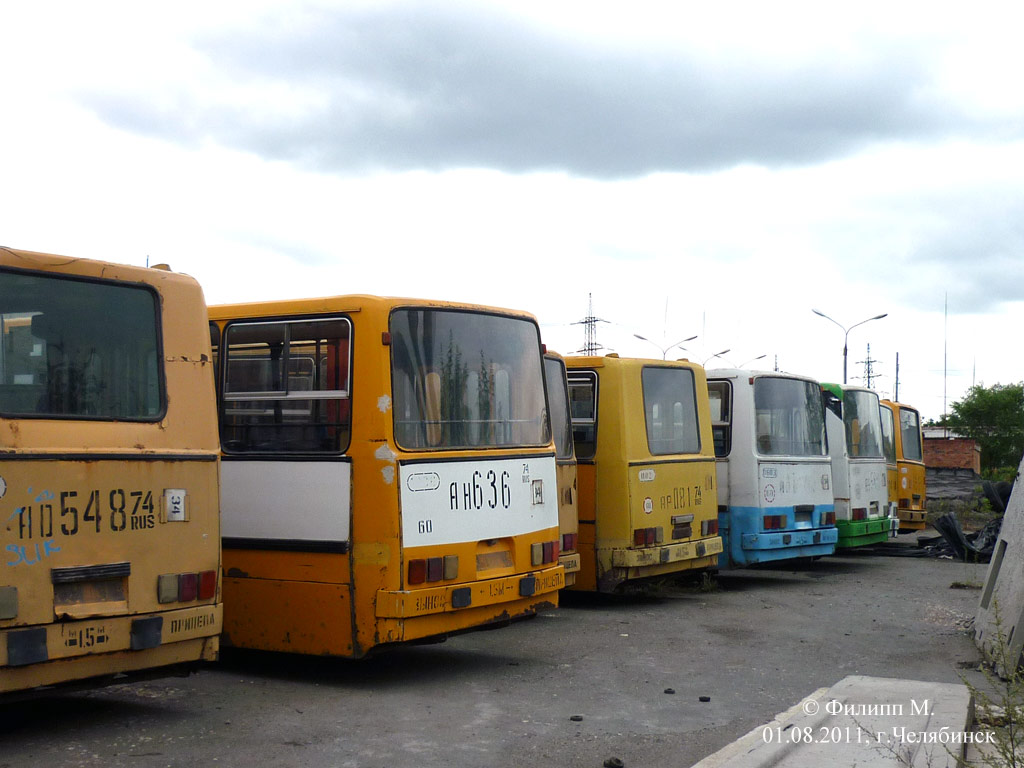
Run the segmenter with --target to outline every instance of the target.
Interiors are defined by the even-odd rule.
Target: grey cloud
[[[881,47],[866,58],[805,61],[793,70],[767,62],[706,64],[685,50],[602,48],[553,35],[492,10],[448,9],[420,5],[386,11],[310,13],[194,41],[195,48],[242,93],[258,94],[248,103],[218,103],[193,83],[156,93],[91,92],[80,96],[100,117],[121,128],[182,143],[209,141],[326,172],[355,173],[376,169],[393,171],[485,167],[509,172],[556,171],[596,178],[634,177],[661,171],[711,171],[746,163],[774,166],[802,165],[848,154],[872,142],[946,136],[970,127],[968,120],[937,101],[925,65],[907,48]],[[283,87],[308,96],[309,107],[273,112],[273,92]]]

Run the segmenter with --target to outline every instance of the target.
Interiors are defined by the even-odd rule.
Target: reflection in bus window
[[[0,412],[12,416],[109,420],[155,421],[163,414],[159,344],[154,293],[142,286],[105,283],[57,276],[0,271],[0,335]]]
[[[642,373],[642,381],[649,451],[654,455],[689,453],[698,453],[700,449],[699,427],[696,409],[696,396],[693,372],[689,369],[673,368],[645,367]]]
[[[421,309],[398,309],[391,314],[392,373],[394,398],[395,440],[405,449],[545,445],[550,439],[548,420],[543,417],[545,396],[536,325],[522,319],[496,315]]]

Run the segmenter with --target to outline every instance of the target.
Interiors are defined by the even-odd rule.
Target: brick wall
[[[930,468],[970,469],[976,474],[980,474],[980,448],[974,440],[966,438],[924,438],[923,443],[923,456],[925,465]]]

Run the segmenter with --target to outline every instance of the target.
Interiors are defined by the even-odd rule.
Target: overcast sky
[[[548,346],[568,354],[580,348],[590,295],[600,344],[621,354],[662,357],[659,348],[698,333],[685,354],[710,364],[778,368],[841,381],[843,330],[810,311],[817,307],[846,327],[879,313],[889,314],[849,333],[849,377],[862,376],[869,343],[880,393],[893,395],[898,352],[900,398],[935,418],[972,385],[1021,381],[1019,333],[1024,325],[1024,61],[1022,12],[1012,3],[945,3],[428,2],[6,3],[1,6],[0,245],[139,264],[164,262],[201,280],[209,303],[359,292],[474,301],[536,313]]]

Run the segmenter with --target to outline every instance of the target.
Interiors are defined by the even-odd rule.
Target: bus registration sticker
[[[165,513],[167,522],[186,521],[186,491],[182,489],[165,489],[164,493]]]

